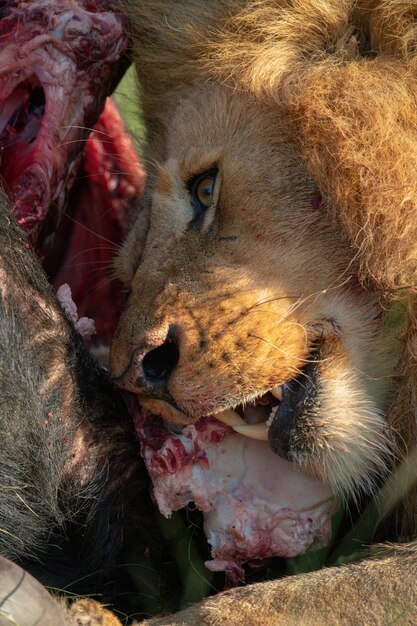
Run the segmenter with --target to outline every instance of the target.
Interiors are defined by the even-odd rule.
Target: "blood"
[[[128,41],[124,28],[125,19],[111,2],[84,2],[80,0],[30,0],[18,2],[5,0],[0,8],[0,63],[1,71],[0,116],[0,174],[2,185],[10,199],[12,208],[41,256],[45,257],[68,203],[69,192],[74,183],[83,155],[84,143],[102,111],[106,96],[111,93],[128,65],[127,51]]]
[[[155,416],[142,409],[137,411],[134,419],[136,431],[142,447],[142,451],[146,448],[152,451],[152,468],[161,474],[165,473],[174,474],[179,472],[183,467],[197,463],[208,469],[209,465],[206,454],[201,448],[197,439],[193,441],[192,447],[184,447],[184,439],[178,436],[167,428],[162,419]],[[219,444],[232,429],[213,418],[203,417],[194,425],[202,442]]]
[[[112,276],[112,260],[125,235],[131,214],[143,190],[145,174],[132,142],[126,131],[121,115],[111,99],[107,99],[104,108],[94,129],[86,143],[85,156],[75,185],[69,197],[69,206],[63,219],[61,228],[45,261],[45,266],[56,288],[65,283],[70,285],[73,298],[77,306],[79,317],[86,317],[95,320],[97,333],[93,337],[93,345],[109,345],[123,305],[123,288]]]
[[[44,90],[35,76],[30,79],[19,84],[8,98],[2,103],[0,111],[0,123],[3,124],[5,115],[11,114],[0,135],[0,148],[1,152],[0,175],[10,189],[25,169],[30,166],[33,159],[33,145],[39,133],[45,109],[45,97]],[[1,113],[3,118],[1,121]]]

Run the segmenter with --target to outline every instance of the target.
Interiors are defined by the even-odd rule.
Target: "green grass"
[[[131,66],[119,84],[113,96],[123,116],[127,128],[134,140],[141,153],[146,142],[146,130],[141,119],[139,103],[140,99],[138,88],[136,83],[133,66]]]

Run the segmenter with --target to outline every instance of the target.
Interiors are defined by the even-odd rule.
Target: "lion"
[[[269,417],[267,434],[272,450],[327,486],[339,501],[360,501],[364,494],[379,503],[381,518],[396,509],[395,540],[405,543],[364,562],[227,591],[155,624],[299,624],[414,623],[417,609],[416,558],[417,502],[413,451],[416,443],[417,239],[417,58],[417,2],[397,0],[183,0],[173,3],[162,0],[125,1],[121,4],[131,20],[132,41],[148,134],[148,184],[144,200],[117,262],[117,271],[129,294],[112,344],[112,377],[121,387],[135,393],[142,405],[171,423],[192,424],[203,416],[237,410],[274,392],[281,400]],[[247,436],[256,436],[260,425],[240,427]],[[378,490],[384,482],[391,499],[378,500]],[[393,309],[401,311],[394,326],[388,322]]]

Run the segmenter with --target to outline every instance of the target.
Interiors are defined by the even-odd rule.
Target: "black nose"
[[[169,377],[177,365],[179,360],[179,349],[177,343],[173,337],[168,336],[164,343],[145,354],[142,363],[142,368],[146,382],[154,386],[163,385],[167,383]]]

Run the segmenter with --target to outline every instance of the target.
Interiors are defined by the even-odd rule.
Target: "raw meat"
[[[127,37],[123,29],[124,18],[107,2],[60,0],[34,0],[18,3],[8,0],[0,5],[0,174],[15,213],[33,243],[44,246],[50,242],[46,235],[55,231],[82,158],[84,142],[102,111],[106,96],[113,90],[127,65]]]
[[[108,345],[122,306],[121,288],[111,277],[111,260],[124,235],[131,209],[143,189],[144,173],[116,106],[106,97],[111,93],[128,64],[127,51],[128,42],[124,29],[124,19],[112,3],[87,0],[38,0],[21,2],[7,1],[0,3],[0,179],[11,201],[11,207],[36,248],[50,279],[56,288],[65,283],[69,284],[80,316],[94,318],[97,328],[94,345]]]
[[[211,548],[213,560],[207,562],[206,566],[213,571],[227,571],[229,584],[235,584],[244,577],[242,563],[274,556],[293,557],[303,553],[312,546],[319,547],[327,543],[331,531],[330,518],[335,509],[330,490],[273,453],[267,443],[240,436],[214,418],[204,418],[195,425],[187,426],[180,433],[170,432],[161,421],[144,411],[140,411],[135,421],[136,431],[141,442],[141,451],[153,483],[153,495],[162,514],[168,517],[175,511],[193,502],[204,514],[206,536]]]
[[[130,214],[143,190],[145,174],[132,142],[126,131],[122,118],[113,101],[108,97],[104,110],[86,143],[85,155],[78,178],[70,194],[67,213],[64,217],[55,241],[45,260],[45,266],[55,288],[68,282],[80,316],[95,319],[97,332],[92,339],[96,349],[103,349],[103,354],[110,342],[123,305],[123,296],[120,284],[112,278],[112,260],[125,234]]]
[[[58,288],[56,295],[60,304],[67,316],[74,324],[81,336],[87,341],[96,333],[95,323],[92,319],[85,317],[79,317],[77,307],[73,300],[70,286],[66,283]]]

